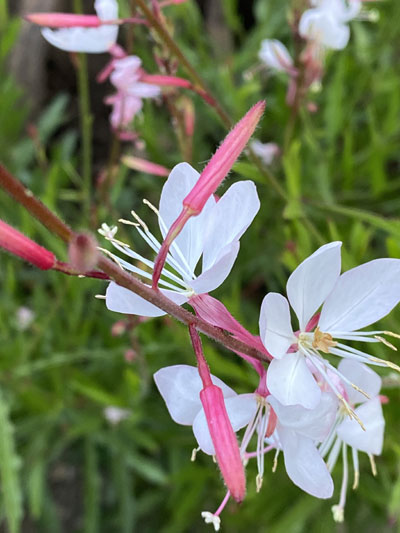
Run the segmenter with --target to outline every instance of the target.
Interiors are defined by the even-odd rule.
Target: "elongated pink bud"
[[[226,485],[235,500],[239,502],[243,501],[245,496],[246,486],[244,467],[241,458],[238,443],[226,410],[222,390],[217,386],[212,384],[204,388],[200,393],[200,397],[204,410],[208,426],[215,451],[217,462]]]
[[[203,171],[198,180],[193,188],[183,201],[183,205],[195,214],[199,214],[210,196],[215,192],[232,167],[238,157],[243,150],[254,131],[265,109],[265,101],[260,101],[251,108],[247,113],[235,126],[227,136],[222,143]]]
[[[168,176],[170,172],[170,169],[158,164],[136,157],[132,156],[124,156],[121,160],[125,165],[132,169],[145,172],[151,174],[164,177]]]
[[[25,260],[43,270],[47,270],[53,268],[56,262],[56,259],[52,252],[49,251],[36,243],[3,221],[0,220],[0,247]]]
[[[251,108],[247,113],[235,126],[227,136],[222,143],[203,171],[195,185],[183,201],[183,207],[182,211],[170,228],[160,249],[157,257],[155,263],[152,280],[152,287],[156,289],[170,247],[173,241],[180,233],[189,218],[198,215],[202,210],[209,197],[213,194],[226,176],[244,148],[254,131],[265,109],[265,101],[260,101]]]
[[[25,19],[32,23],[42,26],[54,28],[81,27],[98,27],[104,22],[95,15],[84,15],[65,13],[33,13],[25,16]]]

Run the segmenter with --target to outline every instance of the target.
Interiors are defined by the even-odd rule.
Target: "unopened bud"
[[[53,253],[33,241],[3,221],[0,220],[0,246],[11,253],[29,262],[42,270],[47,270],[53,268],[56,262],[56,259]]]
[[[98,258],[98,251],[96,239],[91,235],[86,233],[75,234],[69,245],[68,252],[70,265],[79,272],[86,272],[91,270],[96,266]]]
[[[64,13],[33,13],[25,16],[25,19],[30,22],[42,26],[56,28],[81,27],[99,27],[103,22],[95,15],[83,15]]]

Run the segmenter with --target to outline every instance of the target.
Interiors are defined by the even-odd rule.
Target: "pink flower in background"
[[[110,119],[112,126],[115,130],[126,128],[132,121],[134,117],[142,108],[143,105],[142,98],[156,98],[161,92],[160,87],[153,84],[141,82],[141,78],[144,74],[141,64],[140,58],[136,56],[127,56],[120,59],[114,59],[112,63],[113,70],[110,75],[110,81],[118,91],[114,94],[106,99],[106,103],[113,106],[113,108]]]
[[[97,27],[69,27],[53,30],[49,28],[44,28],[41,30],[44,38],[54,46],[62,50],[72,52],[99,53],[106,52],[115,44],[118,34],[118,25],[112,24],[104,24]],[[94,7],[99,19],[102,21],[116,20],[118,16],[118,4],[117,0],[95,0]]]

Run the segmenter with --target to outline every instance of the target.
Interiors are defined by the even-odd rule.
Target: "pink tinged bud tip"
[[[199,215],[209,197],[213,194],[226,176],[244,148],[254,131],[265,109],[265,101],[260,101],[252,107],[240,121],[234,127],[224,140],[201,174],[198,180],[193,188],[183,201],[183,208],[181,213],[171,226],[159,251],[153,271],[152,284],[153,289],[157,289],[160,276],[170,247],[173,241],[179,234],[188,220],[193,216]]]
[[[29,262],[42,270],[47,270],[53,268],[56,262],[54,254],[36,243],[12,227],[0,220],[0,246],[11,253]]]
[[[87,272],[92,270],[96,266],[98,259],[98,252],[97,243],[95,239],[91,234],[81,233],[75,235],[69,243],[68,252],[69,260],[72,266],[79,272]]]
[[[216,457],[221,473],[226,485],[232,496],[238,503],[244,500],[246,488],[246,483],[244,469],[237,440],[227,413],[223,396],[222,390],[218,387],[212,384],[204,388],[200,393],[200,397],[204,410],[210,434],[215,450]]]
[[[101,19],[95,15],[82,15],[66,13],[33,13],[25,16],[26,20],[37,25],[54,28],[83,27],[98,27],[104,23]]]

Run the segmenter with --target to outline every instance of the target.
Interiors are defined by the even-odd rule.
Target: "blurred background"
[[[215,511],[225,492],[217,469],[209,457],[199,453],[195,462],[189,461],[195,442],[190,428],[174,425],[153,383],[152,374],[163,365],[195,363],[186,329],[168,317],[146,320],[110,313],[96,294],[105,294],[105,282],[41,272],[2,252],[0,256],[0,516],[5,518],[1,531],[49,533],[66,532],[174,533],[212,531],[200,517],[201,510]],[[395,0],[368,2],[368,8],[380,13],[378,22],[352,21],[350,43],[344,50],[327,54],[321,88],[308,98],[313,105],[301,109],[294,126],[285,99],[288,79],[261,68],[257,55],[262,38],[278,38],[294,51],[289,21],[294,8],[305,8],[302,0],[190,0],[164,9],[168,26],[179,45],[235,122],[259,99],[267,99],[267,111],[255,135],[262,142],[277,142],[282,152],[269,167],[286,194],[282,198],[262,173],[242,157],[222,187],[242,178],[255,180],[263,207],[241,242],[241,250],[230,277],[215,293],[238,320],[256,335],[260,303],[267,291],[283,291],[290,271],[321,244],[337,239],[343,241],[343,270],[377,257],[400,257],[400,53],[400,3]],[[121,162],[121,156],[134,154],[169,168],[187,159],[199,172],[227,132],[215,112],[193,93],[172,91],[156,101],[145,101],[143,111],[135,120],[136,146],[116,139],[111,133],[104,98],[113,91],[109,83],[97,84],[96,76],[109,60],[107,54],[87,56],[93,124],[92,197],[88,200],[81,173],[82,140],[79,117],[79,86],[74,58],[45,42],[38,29],[21,18],[32,11],[93,11],[91,1],[45,0],[0,0],[0,161],[76,230],[90,228],[94,233],[102,222],[112,225],[135,209],[151,228],[156,228],[156,217],[141,203],[144,197],[157,206],[164,178],[134,171]],[[321,501],[304,494],[288,480],[282,461],[273,475],[271,457],[266,457],[266,473],[261,493],[255,494],[255,464],[247,465],[248,493],[243,505],[229,504],[222,516],[222,530],[232,533],[371,532],[400,532],[400,379],[385,369],[383,393],[390,399],[384,410],[387,428],[383,455],[377,459],[378,476],[373,478],[367,456],[360,456],[361,481],[358,491],[349,490],[344,524],[334,524],[330,508],[339,498],[342,470],[340,462],[334,472],[336,490],[332,501]],[[257,386],[257,375],[233,354],[203,338],[205,352],[212,371],[239,393],[252,391]],[[0,190],[0,217],[54,252],[60,260],[67,260],[66,247]],[[140,57],[148,73],[158,72],[154,56],[162,45],[145,27],[125,25],[119,32],[119,43]],[[195,120],[193,146],[184,145],[178,134],[179,108],[193,105]],[[122,228],[121,236],[144,255],[147,247],[132,230]],[[382,322],[382,328],[400,333],[398,309]],[[399,356],[374,345],[374,355],[400,362]],[[128,0],[119,0],[121,17],[132,14]],[[122,420],[115,420],[108,407],[122,408]]]

